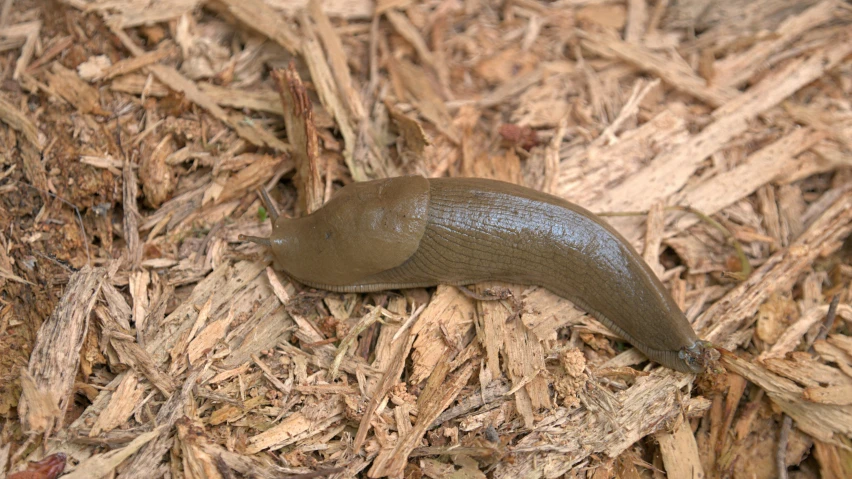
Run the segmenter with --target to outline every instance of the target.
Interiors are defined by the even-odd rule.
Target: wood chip
[[[73,387],[79,363],[79,353],[89,325],[89,316],[98,297],[106,270],[102,268],[92,268],[86,267],[72,277],[62,298],[51,316],[41,327],[30,359],[30,364],[24,373],[28,386],[24,388],[18,408],[25,430],[36,433],[50,433],[62,427],[65,411],[73,398]]]
[[[65,453],[71,477],[382,477],[544,478],[567,475],[700,477],[720,470],[737,477],[773,478],[779,466],[812,476],[844,477],[851,422],[852,353],[848,238],[852,232],[852,74],[852,9],[839,0],[625,1],[506,2],[498,8],[477,8],[477,2],[262,0],[150,0],[64,1],[68,22],[40,23],[52,15],[41,2],[0,2],[0,71],[7,72],[0,107],[0,182],[0,372],[0,417],[26,436],[14,448],[0,446],[0,471],[23,471],[29,462]],[[409,174],[437,177],[479,176],[527,185],[600,213],[638,249],[700,335],[723,350],[721,368],[698,375],[678,373],[652,362],[574,304],[540,287],[494,283],[469,286],[511,294],[488,302],[451,285],[348,295],[307,288],[273,269],[268,248],[239,240],[239,234],[267,237],[272,227],[256,193],[263,187],[288,218],[313,212],[343,184]],[[833,323],[826,322],[831,298],[838,298]],[[105,29],[76,20],[93,16]]]
[[[304,214],[309,214],[317,210],[323,203],[323,186],[317,133],[313,117],[312,106],[306,90],[292,62],[286,70],[275,72],[273,76],[280,94],[284,112],[284,117],[288,138],[293,148],[292,155],[294,159],[297,177],[296,185],[299,193],[299,210]]]
[[[763,389],[772,400],[776,404],[796,421],[796,427],[818,439],[826,442],[835,443],[834,434],[840,434],[847,435],[852,434],[852,409],[844,405],[809,402],[804,399],[803,390],[790,381],[775,375],[758,366],[725,353],[722,358],[723,366],[740,375]]]
[[[693,325],[706,339],[730,348],[729,336],[751,319],[758,306],[764,302],[769,294],[788,285],[819,256],[827,254],[841,246],[841,239],[852,233],[852,192],[840,198],[789,247],[775,254],[746,280],[715,303],[698,318]]]

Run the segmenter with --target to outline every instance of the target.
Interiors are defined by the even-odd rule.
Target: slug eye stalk
[[[270,247],[272,244],[269,238],[265,238],[240,234],[237,238],[241,241],[249,241],[263,246]]]
[[[258,192],[270,218],[274,222],[280,215],[277,207],[268,194],[265,188],[259,188]]]

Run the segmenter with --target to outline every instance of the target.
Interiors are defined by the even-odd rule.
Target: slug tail
[[[249,236],[240,234],[238,238],[241,241],[248,241],[268,247],[271,247],[271,242],[269,238],[265,238],[253,236]]]

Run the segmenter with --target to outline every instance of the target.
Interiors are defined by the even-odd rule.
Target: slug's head
[[[707,341],[699,340],[694,342],[692,346],[681,349],[678,353],[678,359],[683,362],[690,371],[697,374],[701,373],[709,369],[714,369],[720,355],[718,351]]]
[[[301,218],[288,218],[280,216],[272,220],[272,232],[269,238],[263,238],[240,235],[240,239],[250,241],[267,247],[272,255],[276,269],[282,270],[291,277],[305,284],[318,287],[336,285],[343,279],[349,282],[352,271],[357,268],[344,245],[345,241],[341,228],[346,229],[345,221],[338,219],[329,221],[329,211],[321,209],[316,212]]]
[[[310,214],[299,218],[276,217],[273,221],[273,230],[270,238],[240,237],[269,247],[280,267],[294,279],[315,287],[325,288],[360,285],[374,275],[398,266],[414,254],[424,233],[428,219],[429,183],[425,178],[412,176],[353,183],[343,188],[321,208]]]
[[[268,247],[277,264],[289,273],[294,274],[291,270],[298,270],[301,262],[310,261],[310,251],[304,251],[301,239],[304,235],[299,220],[278,216],[272,219],[273,227],[271,236],[267,238],[243,235],[239,235],[240,241],[248,241]]]

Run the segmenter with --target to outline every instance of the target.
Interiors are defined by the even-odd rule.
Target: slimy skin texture
[[[700,340],[661,282],[626,240],[606,222],[585,209],[557,197],[509,183],[486,179],[464,178],[428,178],[408,176],[352,184],[343,188],[324,207],[300,219],[275,218],[271,238],[253,240],[269,245],[276,260],[287,274],[307,286],[338,292],[364,292],[434,286],[439,284],[466,285],[487,281],[496,281],[541,286],[581,307],[656,362],[681,372],[703,372],[708,344]]]

